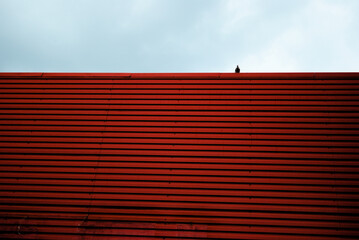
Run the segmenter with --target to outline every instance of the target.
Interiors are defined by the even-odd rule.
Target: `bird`
[[[238,65],[237,66],[235,69],[235,73],[240,73],[240,69]]]

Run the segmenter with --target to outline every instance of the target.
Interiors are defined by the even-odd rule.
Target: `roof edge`
[[[192,78],[190,79],[335,79],[339,78],[346,79],[359,78],[359,72],[287,72],[255,73],[85,73],[75,73],[67,72],[69,73],[37,72],[0,72],[0,78],[37,78],[54,79],[58,78],[65,79],[112,79],[184,79]]]

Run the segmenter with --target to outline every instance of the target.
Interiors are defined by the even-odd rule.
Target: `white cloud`
[[[289,18],[282,20],[287,22],[282,23],[285,27],[278,33],[262,43],[265,47],[254,51],[241,60],[246,71],[267,71],[271,72],[282,71],[358,71],[359,65],[355,64],[359,61],[357,43],[358,39],[358,34],[354,35],[351,33],[359,26],[354,20],[358,11],[353,6],[344,1],[333,1],[318,0],[314,1],[307,1],[305,5],[293,12]]]
[[[0,71],[96,71],[119,72],[177,72],[186,71],[195,72],[232,71],[237,63],[244,72],[283,71],[358,71],[359,53],[359,1],[355,0],[213,0],[105,0],[101,1],[87,0],[31,0],[0,0]]]
[[[304,40],[302,32],[295,29],[289,29],[282,33],[274,39],[271,42],[265,49],[264,51],[254,53],[247,56],[243,59],[244,69],[242,70],[249,72],[259,72],[257,71],[266,72],[274,72],[279,71],[283,72],[294,71],[298,71],[299,64],[296,56],[302,45]]]
[[[254,15],[258,14],[259,7],[258,0],[222,0],[220,4],[221,5],[220,12],[221,20],[222,22],[220,32],[227,35],[232,33],[243,27],[246,23],[246,19]]]

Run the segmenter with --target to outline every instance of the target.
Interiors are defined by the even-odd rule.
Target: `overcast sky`
[[[359,0],[0,0],[0,71],[61,72],[232,72],[238,63],[242,72],[333,71],[359,71]]]

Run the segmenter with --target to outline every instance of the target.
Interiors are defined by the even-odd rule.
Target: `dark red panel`
[[[149,239],[154,240],[169,239],[357,239],[359,235],[359,73],[84,73],[0,73],[0,239]]]

